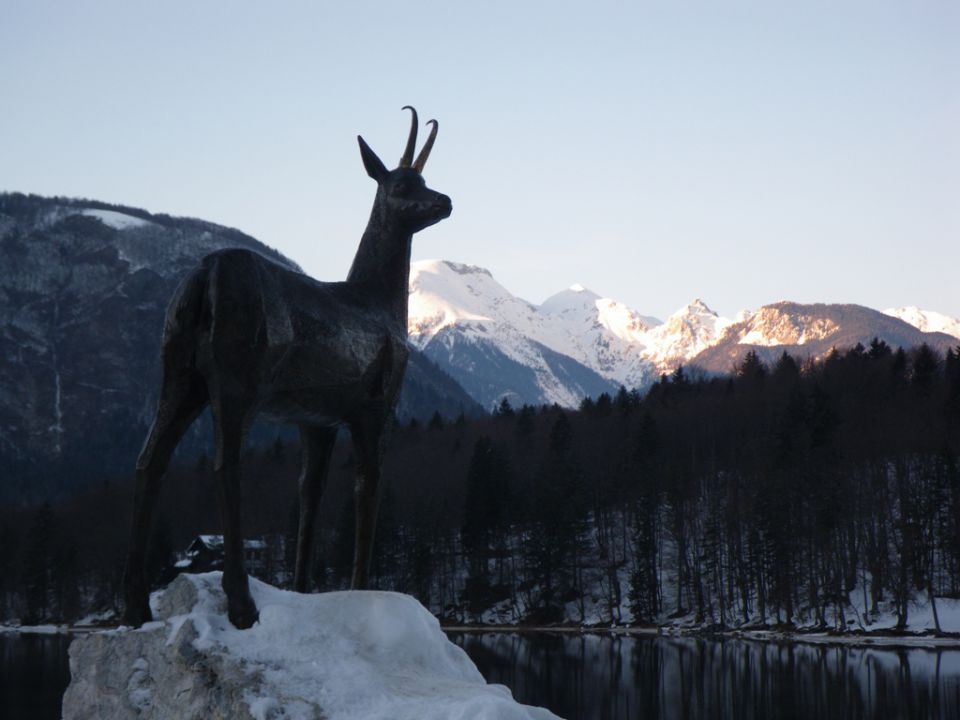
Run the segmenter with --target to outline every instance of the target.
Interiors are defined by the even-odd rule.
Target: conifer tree
[[[26,593],[25,621],[29,624],[38,624],[50,619],[51,578],[54,528],[56,520],[49,502],[45,502],[35,514],[26,537],[22,564],[23,572],[23,583]]]

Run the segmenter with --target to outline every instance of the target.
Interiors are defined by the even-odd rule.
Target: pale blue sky
[[[454,198],[452,218],[416,236],[414,258],[440,257],[488,267],[507,288],[536,303],[575,281],[662,318],[697,295],[724,315],[781,299],[862,303],[876,308],[912,303],[960,317],[960,4],[952,1],[868,2],[539,3],[109,2],[5,0],[0,19],[0,189],[92,198],[203,218],[239,228],[280,249],[321,280],[345,276],[375,192],[361,165],[355,137],[359,132],[391,166],[401,153],[408,125],[405,103],[440,121],[440,135],[425,174],[428,184]]]

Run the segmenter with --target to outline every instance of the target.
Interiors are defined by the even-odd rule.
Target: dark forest
[[[882,612],[896,613],[898,627],[906,627],[912,601],[960,595],[960,348],[943,356],[925,345],[907,352],[876,341],[813,362],[784,355],[770,368],[750,353],[731,376],[709,377],[682,367],[643,394],[626,390],[584,401],[579,410],[502,404],[489,418],[443,418],[395,427],[384,468],[388,482],[377,534],[374,587],[411,593],[448,622],[652,624],[684,616],[703,627],[788,626],[802,622],[829,629],[845,622],[853,598],[865,611],[860,626]],[[94,488],[54,504],[0,508],[0,617],[27,623],[66,621],[117,608],[133,486],[129,477],[105,477]],[[246,452],[244,470],[244,522],[249,536],[266,539],[271,550],[261,576],[272,583],[290,585],[299,447],[278,437],[274,444]],[[150,573],[159,582],[168,577],[175,558],[197,534],[219,532],[217,501],[207,456],[171,466],[152,540]],[[339,442],[323,504],[313,583],[317,591],[347,587],[352,556],[352,460],[348,442]]]

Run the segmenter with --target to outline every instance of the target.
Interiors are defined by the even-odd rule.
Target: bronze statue
[[[418,122],[416,111],[410,106],[412,125],[400,165],[390,172],[359,135],[358,139],[365,170],[379,184],[370,218],[345,282],[320,282],[248,250],[230,249],[209,254],[180,284],[168,308],[163,335],[163,380],[156,416],[137,465],[134,513],[124,583],[126,624],[138,626],[151,619],[144,566],[148,536],[162,477],[179,439],[209,402],[212,410],[215,441],[214,469],[219,493],[224,539],[223,587],[228,598],[228,618],[238,628],[249,628],[258,618],[243,563],[240,517],[240,458],[244,437],[255,415],[299,425],[302,445],[299,528],[294,589],[305,592],[316,511],[324,487],[338,426],[345,424],[350,429],[356,457],[356,536],[352,588],[366,587],[379,501],[380,473],[385,436],[406,367],[408,287],[412,234],[451,215],[451,199],[427,187],[421,175],[439,127],[435,119],[425,146],[414,161]]]

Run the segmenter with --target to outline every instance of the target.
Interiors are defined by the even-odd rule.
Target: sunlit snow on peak
[[[514,296],[496,281],[487,270],[443,260],[427,260],[411,263],[409,330],[411,342],[423,350],[442,330],[454,327],[464,337],[492,342],[509,357],[521,362],[529,361],[529,342],[533,342],[574,359],[614,382],[631,387],[642,386],[713,344],[732,321],[718,316],[699,298],[678,311],[665,324],[654,317],[643,315],[615,299],[602,297],[578,283],[549,297],[539,307]]]
[[[696,358],[700,353],[725,341],[759,346],[800,345],[822,342],[841,331],[838,323],[814,309],[779,302],[738,313],[735,319],[720,316],[701,298],[695,298],[664,321],[641,314],[617,300],[601,296],[578,283],[551,296],[538,306],[516,297],[498,283],[486,269],[442,260],[413,262],[411,275],[409,323],[410,341],[423,350],[446,328],[468,342],[489,343],[511,359],[546,376],[539,348],[545,348],[573,359],[610,381],[630,387],[642,387]],[[960,320],[911,306],[884,311],[927,332],[944,332],[960,338]],[[567,386],[559,377],[552,377],[553,388],[544,390],[544,398],[568,405],[577,391]],[[450,342],[451,334],[446,333],[441,342]]]
[[[924,310],[916,306],[907,306],[898,308],[889,308],[882,311],[886,315],[894,317],[904,321],[924,332],[940,332],[960,338],[960,318],[956,318],[933,311]]]
[[[718,341],[733,323],[730,319],[721,317],[700,299],[697,298],[673,314],[662,324],[651,329],[647,336],[649,347],[646,355],[663,370],[667,370],[674,366],[689,360]]]

